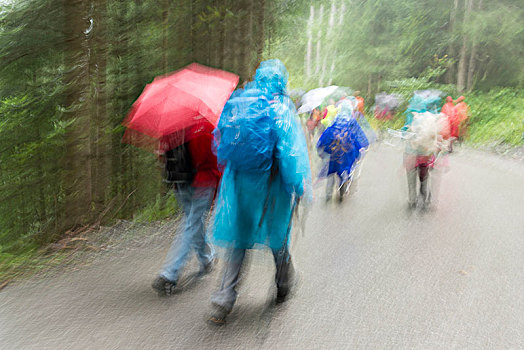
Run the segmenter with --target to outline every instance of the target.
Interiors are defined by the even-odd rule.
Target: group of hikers
[[[211,297],[211,312],[208,322],[215,325],[222,325],[235,304],[242,266],[248,249],[269,248],[273,254],[275,266],[276,303],[286,301],[294,285],[295,273],[289,248],[294,214],[299,203],[311,201],[313,197],[311,162],[308,146],[316,131],[321,130],[315,147],[322,164],[316,178],[327,179],[326,199],[331,200],[337,176],[340,201],[345,195],[370,144],[376,140],[376,135],[364,116],[364,100],[358,94],[342,93],[330,99],[324,109],[314,108],[306,125],[309,135],[307,140],[298,118],[296,107],[287,92],[288,71],[278,59],[261,62],[252,80],[241,89],[235,90],[224,107],[217,127],[165,153],[165,180],[173,191],[183,211],[182,230],[171,246],[164,265],[151,286],[161,295],[171,295],[175,291],[183,269],[194,249],[200,266],[199,275],[204,275],[212,269],[216,260],[215,247],[224,249],[224,268],[220,285]],[[450,97],[438,114],[439,95],[429,90],[415,92],[406,111],[406,123],[400,133],[407,141],[404,159],[409,185],[408,206],[414,208],[419,197],[424,205],[430,202],[429,171],[434,165],[445,142],[460,135],[460,125],[465,122],[463,98],[458,98],[456,107]],[[379,116],[385,118],[394,111],[395,106]],[[420,182],[420,193],[417,197],[417,177]]]
[[[276,302],[285,301],[293,284],[294,272],[289,247],[293,213],[300,199],[309,200],[312,196],[310,167],[305,139],[296,117],[295,107],[286,92],[288,74],[284,65],[278,59],[261,62],[252,81],[233,93],[223,109],[217,128],[211,133],[197,137],[173,150],[166,158],[166,177],[183,209],[185,222],[179,239],[174,241],[161,271],[151,286],[161,295],[172,295],[177,285],[183,268],[193,248],[200,264],[200,274],[208,273],[216,260],[213,246],[225,248],[225,264],[220,287],[211,297],[212,308],[208,322],[217,325],[224,324],[226,317],[231,311],[237,298],[236,288],[241,278],[241,270],[247,249],[269,247],[273,254],[276,267],[275,281],[277,289]],[[214,199],[215,203],[210,223],[213,240],[212,244],[206,233],[206,219]]]
[[[404,164],[406,169],[408,189],[408,208],[415,209],[418,203],[426,210],[431,203],[431,187],[429,183],[430,170],[434,169],[445,155],[453,151],[453,144],[464,139],[467,129],[469,108],[463,95],[454,101],[449,95],[441,109],[441,92],[437,90],[419,90],[414,92],[404,113],[406,122],[399,133],[390,129],[392,135],[405,139]],[[353,173],[355,173],[369,145],[379,139],[361,111],[364,101],[357,90],[353,96],[343,95],[337,102],[330,100],[331,104],[312,109],[306,124],[310,140],[314,142],[317,131],[320,135],[316,146],[320,156],[329,158],[329,167],[324,166],[319,173],[319,178],[328,177],[326,199],[330,201],[334,179],[330,174],[337,174],[339,178],[340,201],[354,178]],[[374,115],[377,121],[378,133],[382,133],[386,122],[392,119],[397,112],[402,100],[401,95],[381,93],[375,96]],[[417,190],[417,178],[421,186]],[[347,123],[342,122],[346,119]]]

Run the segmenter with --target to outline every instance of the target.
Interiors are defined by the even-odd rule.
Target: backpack
[[[414,113],[413,120],[410,127],[410,131],[414,133],[414,137],[410,139],[411,147],[420,154],[430,154],[438,151],[438,141],[439,129],[438,116],[429,112],[422,113]]]
[[[272,167],[275,138],[273,130],[275,118],[268,99],[257,90],[248,90],[238,97],[229,100],[222,113],[218,128],[219,142],[217,149],[218,162],[230,164],[233,169],[240,169],[244,171],[268,171]]]
[[[165,155],[164,182],[171,184],[191,184],[195,176],[196,172],[192,165],[191,155],[189,151],[187,143],[186,143],[166,152]]]

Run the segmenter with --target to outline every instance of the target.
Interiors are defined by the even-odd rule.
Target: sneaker
[[[226,322],[226,318],[229,313],[229,311],[225,308],[217,304],[212,304],[213,310],[211,315],[206,322],[210,325],[215,326],[221,326],[225,325]]]
[[[174,294],[174,291],[176,286],[176,282],[170,281],[161,276],[159,276],[153,281],[152,286],[152,288],[157,292],[159,296],[170,296]]]

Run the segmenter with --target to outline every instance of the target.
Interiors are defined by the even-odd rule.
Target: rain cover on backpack
[[[267,171],[271,168],[273,160],[273,153],[276,142],[274,131],[275,118],[273,110],[270,105],[270,98],[258,89],[250,89],[242,91],[237,97],[231,98],[224,107],[218,126],[214,132],[217,144],[217,159],[220,165],[224,166],[228,163],[232,169],[253,172]]]
[[[429,112],[421,113],[414,112],[413,115],[413,119],[409,131],[414,134],[412,139],[410,139],[410,145],[413,151],[422,155],[429,155],[438,152],[438,138],[440,131],[438,115]]]

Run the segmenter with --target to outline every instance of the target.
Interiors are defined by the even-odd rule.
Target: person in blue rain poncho
[[[247,249],[268,247],[272,250],[276,267],[277,301],[284,301],[289,292],[294,273],[289,247],[293,211],[299,198],[303,196],[311,197],[311,176],[305,138],[297,121],[295,107],[286,92],[288,74],[283,64],[276,59],[262,62],[256,72],[254,81],[228,101],[223,111],[217,128],[215,132],[218,162],[224,169],[213,220],[213,238],[215,245],[226,248],[226,259],[221,286],[212,296],[212,314],[208,321],[213,324],[222,325],[237,299],[236,287],[240,279],[240,271]]]
[[[334,173],[338,176],[340,180],[341,198],[345,190],[346,183],[350,179],[352,170],[355,163],[361,155],[362,149],[366,149],[369,145],[369,141],[353,115],[353,105],[350,101],[339,105],[340,110],[335,119],[334,123],[326,129],[320,138],[317,144],[317,150],[321,158],[328,160],[319,174],[319,178],[327,178],[326,196],[326,200],[330,200],[332,196],[334,182]]]

